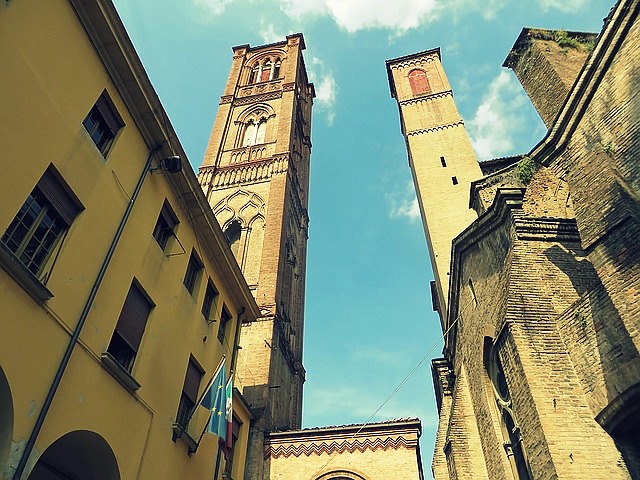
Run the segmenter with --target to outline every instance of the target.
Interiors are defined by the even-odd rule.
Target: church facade
[[[440,316],[445,343],[443,357],[431,362],[439,414],[439,424],[432,468],[435,479],[640,478],[640,409],[640,337],[640,250],[637,239],[640,232],[640,142],[638,96],[640,81],[637,72],[640,54],[637,0],[620,0],[612,10],[598,36],[571,32],[524,29],[505,62],[517,75],[548,128],[547,135],[528,154],[476,163],[468,153],[468,142],[441,67],[438,48],[386,62],[392,96],[396,98],[436,277],[432,290],[434,305]],[[448,209],[452,219],[438,219],[433,212]]]

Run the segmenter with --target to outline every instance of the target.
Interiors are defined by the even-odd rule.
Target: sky
[[[303,427],[338,425],[416,416],[422,420],[421,452],[425,475],[428,479],[437,424],[437,417],[429,361],[442,353],[440,322],[432,310],[428,282],[433,279],[395,102],[390,95],[384,60],[438,47],[458,106],[479,161],[528,152],[545,135],[545,128],[513,73],[501,66],[523,26],[599,32],[614,0],[178,0],[113,0],[194,169],[200,165],[231,64],[233,46],[247,44],[254,46],[284,40],[289,33],[303,32],[306,44],[305,63],[316,90],[313,116],[304,356],[307,379],[304,389]]]

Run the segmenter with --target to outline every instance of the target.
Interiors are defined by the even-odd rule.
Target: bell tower
[[[292,34],[284,41],[256,47],[245,45],[234,47],[231,68],[199,175],[201,185],[261,310],[261,317],[255,322],[242,325],[235,371],[235,382],[256,415],[250,436],[247,478],[262,478],[264,432],[301,428],[302,388],[306,375],[302,363],[304,301],[308,228],[308,204],[311,120],[312,105],[315,94],[313,84],[309,83],[302,54],[305,47],[303,34]]]
[[[446,317],[452,240],[476,218],[476,212],[469,208],[469,191],[471,182],[483,177],[463,122],[455,104],[452,90],[441,64],[440,49],[437,48],[386,61],[386,65],[392,97],[397,100],[400,116],[401,127],[407,147],[409,161],[430,253],[435,279],[434,305],[440,314],[441,322]]]

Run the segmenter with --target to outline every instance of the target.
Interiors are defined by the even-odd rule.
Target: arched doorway
[[[13,423],[14,417],[12,397],[8,382],[2,368],[0,368],[0,470],[5,465],[10,451],[13,432]]]
[[[99,435],[93,432],[80,430],[68,433],[59,438],[47,448],[38,460],[30,475],[28,480],[120,480],[120,476],[115,455],[105,440]]]
[[[331,472],[326,473],[317,478],[317,480],[365,480],[365,478],[360,475],[350,471],[344,470],[336,470]]]

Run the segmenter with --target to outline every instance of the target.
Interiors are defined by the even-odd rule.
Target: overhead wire
[[[430,356],[435,348],[444,340],[451,330],[457,323],[469,306],[473,304],[473,298],[463,306],[456,317],[443,334],[443,335],[436,340],[423,357],[395,388],[382,403],[367,419],[360,427],[357,431],[348,436],[347,440],[351,439],[357,436],[382,409],[395,396],[415,373]],[[310,478],[309,480],[315,480],[336,457],[339,453],[336,451],[331,456]]]

